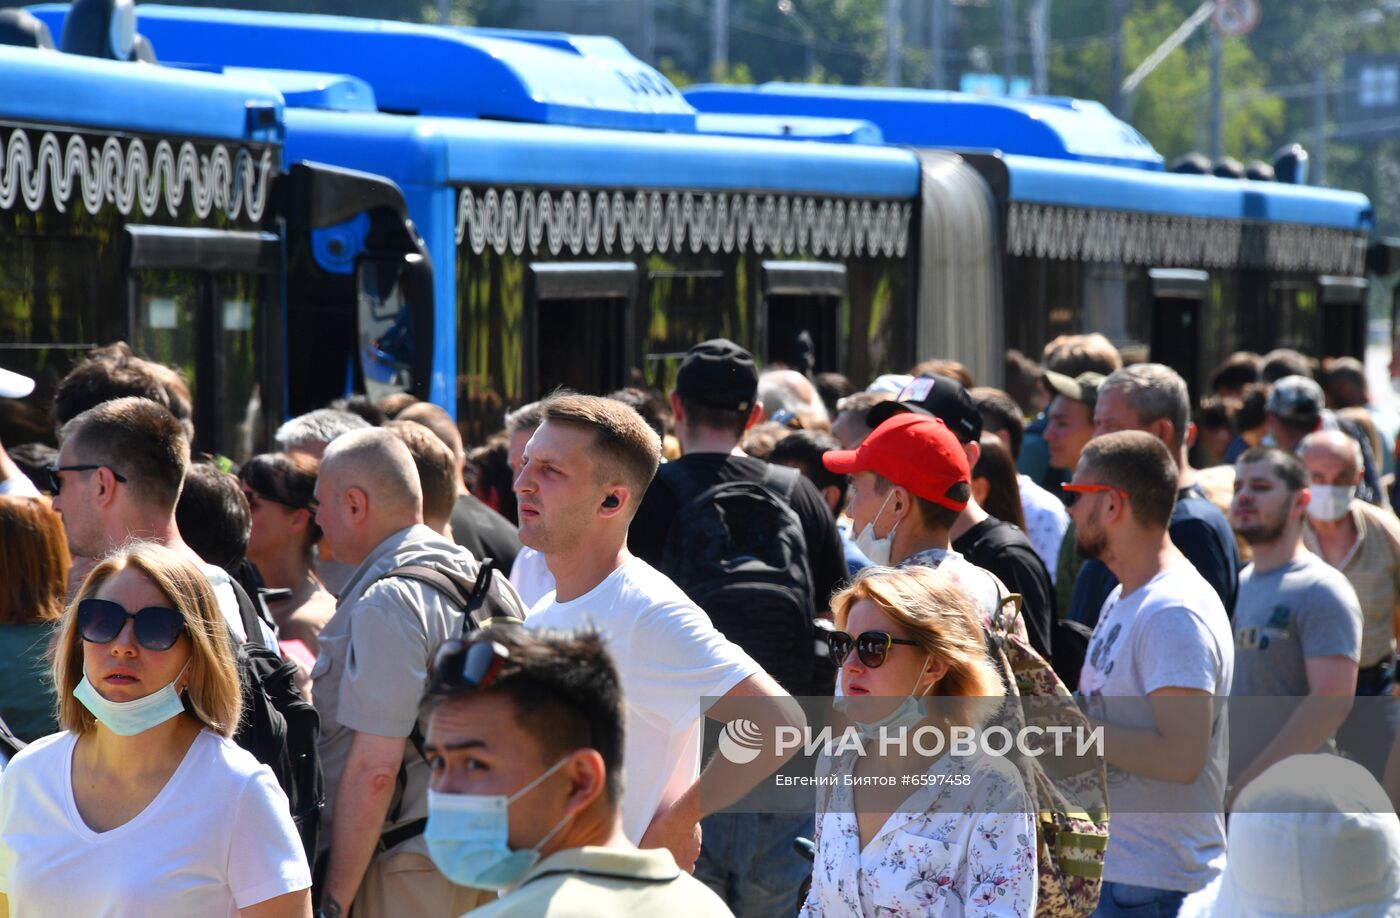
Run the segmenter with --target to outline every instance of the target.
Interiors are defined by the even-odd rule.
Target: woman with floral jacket
[[[998,916],[1029,918],[1034,914],[1037,883],[1036,838],[1030,798],[1012,762],[983,752],[950,747],[960,728],[968,737],[996,711],[1005,690],[987,655],[976,602],[947,576],[928,568],[871,568],[831,602],[838,630],[831,637],[833,657],[840,664],[837,705],[851,721],[860,745],[837,742],[818,765],[818,814],[813,882],[801,914],[805,918],[851,916]],[[901,737],[909,754],[899,754]]]

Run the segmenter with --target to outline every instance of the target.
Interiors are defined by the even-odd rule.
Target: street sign
[[[1250,33],[1258,26],[1261,15],[1259,0],[1217,0],[1212,16],[1212,23],[1217,32],[1226,37],[1239,37]]]

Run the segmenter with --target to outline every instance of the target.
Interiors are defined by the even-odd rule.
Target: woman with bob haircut
[[[1037,884],[1036,835],[1030,798],[1013,763],[979,750],[968,754],[948,748],[957,728],[977,730],[1000,708],[1006,690],[988,655],[978,603],[945,573],[925,567],[865,569],[831,604],[838,630],[829,635],[833,659],[839,667],[836,706],[845,713],[862,741],[860,750],[838,743],[819,765],[818,817],[813,881],[802,916],[920,915],[925,916],[1032,916],[1035,910]],[[897,751],[901,736],[907,741],[907,755]]]
[[[62,621],[53,666],[61,732],[29,745],[7,765],[0,783],[0,915],[101,915],[110,917],[241,916],[248,918],[308,918],[311,914],[309,869],[284,796],[271,771],[231,741],[241,710],[240,683],[229,632],[209,583],[194,563],[155,543],[133,543],[104,558],[87,577]]]

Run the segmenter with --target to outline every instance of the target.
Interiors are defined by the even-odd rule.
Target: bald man
[[[477,559],[494,558],[503,570],[511,571],[521,546],[514,524],[471,493],[465,484],[466,451],[456,423],[444,409],[432,403],[420,402],[406,408],[397,416],[397,420],[414,421],[427,427],[452,451],[456,464],[456,499],[450,515],[451,536],[456,543],[472,552]],[[536,423],[528,432],[533,433]]]
[[[758,399],[763,407],[763,420],[771,420],[791,426],[799,426],[805,429],[830,429],[830,417],[815,387],[807,377],[797,371],[789,369],[767,370],[759,376]]]
[[[353,901],[357,916],[419,915],[429,918],[454,918],[478,904],[478,893],[452,884],[431,864],[423,838],[429,768],[418,750],[426,723],[421,705],[433,652],[440,642],[463,632],[463,612],[430,586],[389,573],[405,565],[429,565],[475,578],[479,566],[472,554],[424,525],[422,489],[412,453],[395,430],[376,428],[343,433],[326,448],[315,489],[316,519],[337,558],[356,566],[320,639],[320,655],[312,674],[314,701],[321,719],[320,746],[327,796],[319,859],[327,866],[321,888],[321,913],[327,916],[348,914]],[[519,601],[500,577],[497,589],[519,608]]]
[[[1388,508],[1374,506],[1356,498],[1357,488],[1363,479],[1364,465],[1358,441],[1340,431],[1321,431],[1306,436],[1299,449],[1312,493],[1304,536],[1305,546],[1346,576],[1358,596],[1363,618],[1356,695],[1380,697],[1391,695],[1395,679],[1391,661],[1400,631],[1400,523]],[[1358,703],[1337,734],[1338,745],[1380,775],[1395,727],[1395,701]]]

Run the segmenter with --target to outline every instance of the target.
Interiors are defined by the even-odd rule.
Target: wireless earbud
[[[620,504],[620,502],[616,495],[609,495],[602,503],[602,508],[612,509],[617,508]]]

